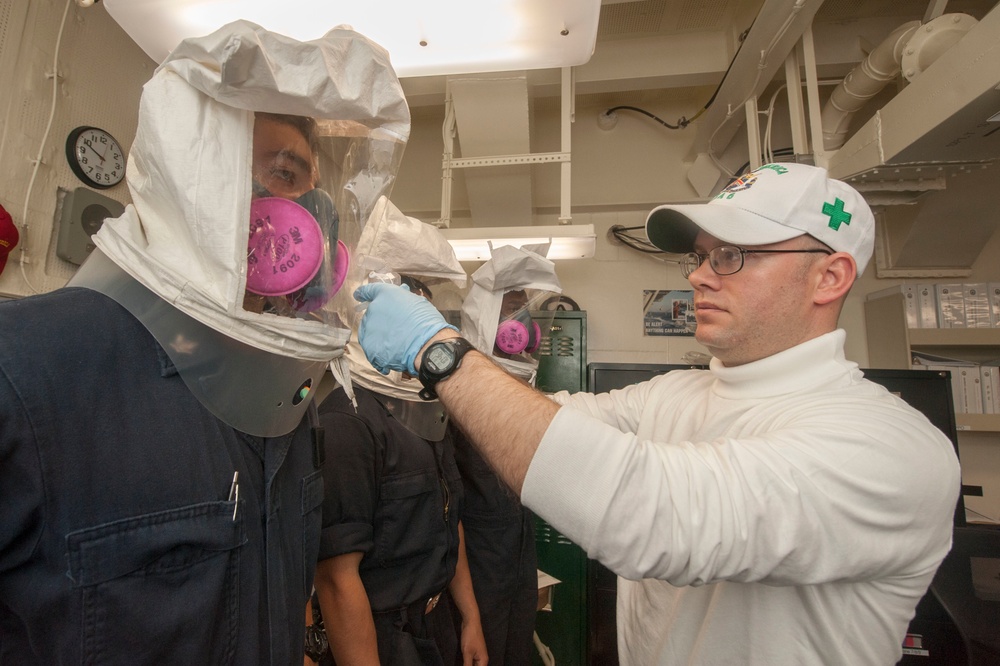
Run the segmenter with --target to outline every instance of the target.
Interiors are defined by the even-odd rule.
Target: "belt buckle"
[[[429,598],[427,601],[424,612],[425,615],[429,613],[434,610],[440,599],[442,593],[440,592],[435,595]]]

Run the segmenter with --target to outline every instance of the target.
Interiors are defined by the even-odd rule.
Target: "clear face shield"
[[[257,113],[254,122],[249,230],[247,240],[244,312],[320,322],[333,335],[339,332],[347,342],[354,302],[347,284],[358,239],[376,200],[390,187],[404,144],[391,138],[382,139],[359,123],[316,121],[308,117]],[[191,318],[131,280],[122,280],[115,264],[94,262],[76,279],[113,297],[139,317],[169,354],[183,380],[202,403],[224,422],[253,435],[274,436],[289,432],[300,421],[308,405],[309,393],[317,386],[328,364],[268,352],[239,342]]]
[[[533,384],[539,359],[549,348],[553,313],[543,307],[547,301],[562,291],[553,264],[537,251],[545,252],[547,248],[518,248],[511,246],[500,246],[491,250],[491,258],[472,274],[472,285],[462,307],[462,334],[481,352],[490,356],[512,375]]]
[[[407,286],[411,292],[424,297],[431,302],[434,306],[444,317],[449,324],[460,327],[460,310],[465,290],[448,279],[421,277],[405,274],[400,276],[400,283]]]
[[[353,121],[320,120],[299,116],[256,113],[253,134],[252,199],[250,207],[245,296],[242,306],[246,312],[320,321],[337,328],[350,329],[354,303],[350,286],[360,282],[364,258],[358,254],[358,241],[378,199],[389,192],[402,155],[403,143]]]

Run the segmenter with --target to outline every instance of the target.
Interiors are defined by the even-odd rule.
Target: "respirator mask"
[[[333,200],[325,190],[315,188],[293,200],[273,196],[268,190],[254,183],[255,197],[251,204],[246,288],[251,294],[278,299],[273,304],[281,312],[310,313],[324,306],[343,285],[350,261],[347,247],[338,237],[339,220]]]
[[[503,292],[492,353],[493,359],[510,373],[534,385],[537,367],[540,357],[551,352],[551,345],[549,339],[554,313],[540,308],[541,304],[553,296],[553,292],[543,289],[513,289]]]
[[[530,249],[502,246],[492,250],[491,258],[472,275],[473,284],[462,306],[461,319],[461,333],[481,352],[490,356],[509,373],[530,383],[534,381],[540,355],[550,353],[549,335],[554,313],[543,308],[543,304],[561,291],[553,263],[534,250],[545,251],[547,247]]]
[[[391,183],[400,155],[396,142],[382,141],[366,128],[354,123],[258,112],[255,116],[251,196],[246,264],[246,291],[242,308],[248,312],[324,322],[346,330],[350,324],[353,287],[365,280],[360,266],[352,266],[359,238]]]
[[[538,351],[542,337],[541,327],[531,316],[527,310],[521,309],[511,315],[506,319],[502,319],[499,324],[495,340],[495,345],[500,352],[511,355],[523,353],[532,354]]]

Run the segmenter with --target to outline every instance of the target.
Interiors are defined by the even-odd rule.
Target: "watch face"
[[[66,152],[70,166],[76,176],[89,185],[98,188],[108,188],[119,183],[124,178],[126,161],[124,152],[111,134],[101,129],[93,127],[78,127],[71,132],[67,139]]]
[[[428,366],[428,370],[433,373],[443,372],[449,368],[453,362],[454,356],[452,349],[449,345],[434,345],[428,351],[424,361]]]

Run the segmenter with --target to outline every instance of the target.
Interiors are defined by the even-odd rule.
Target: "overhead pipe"
[[[823,108],[821,114],[824,150],[831,151],[839,149],[846,141],[850,122],[854,114],[899,74],[905,45],[921,25],[921,21],[910,21],[896,28],[858,65],[838,85]]]

